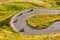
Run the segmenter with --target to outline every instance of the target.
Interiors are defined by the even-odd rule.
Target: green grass
[[[58,14],[39,14],[31,16],[27,19],[28,26],[29,25],[34,28],[42,29],[46,29],[47,28],[52,24],[57,21],[60,21],[60,15]]]
[[[17,3],[14,2],[12,3],[0,4],[0,21],[6,18],[7,17],[8,19],[8,17],[17,13],[21,11],[33,8],[40,7],[35,4],[31,4],[26,2],[22,3],[24,2],[15,2]]]
[[[46,0],[44,1],[52,6],[50,8],[60,9],[60,0]]]
[[[60,40],[60,34],[58,33],[54,33],[47,35],[42,35],[44,34],[40,35],[34,35],[30,36],[32,35],[28,36],[27,36],[20,34],[17,33],[12,31],[10,28],[5,28],[10,26],[5,26],[5,27],[0,29],[0,40]]]
[[[34,1],[28,0],[29,1],[26,0],[22,0],[25,1],[37,4],[41,6],[42,6],[42,8],[54,9],[60,9],[60,0],[32,0]]]
[[[28,0],[13,0],[15,1],[11,0],[7,0],[7,2],[27,2],[32,3],[39,5],[43,8],[54,9],[60,9],[60,0],[32,0],[34,1]],[[6,3],[6,2],[2,2],[2,3]],[[4,1],[6,0],[2,0]]]
[[[40,5],[40,6],[32,3],[20,2],[14,2],[12,3],[8,3],[0,4],[0,21],[2,21],[0,24],[0,40],[59,40],[60,38],[60,34],[58,33],[54,34],[56,33],[52,34],[46,35],[36,35],[30,36],[32,35],[28,36],[27,36],[19,34],[12,30],[12,29],[9,23],[10,23],[11,18],[7,18],[9,17],[16,14],[18,12],[32,8],[41,7],[43,8],[46,7],[47,5],[42,3],[42,5]],[[40,1],[36,2],[39,3],[39,2]],[[34,0],[34,1],[35,1],[36,0]],[[5,19],[6,19],[6,20],[5,21]],[[3,22],[3,20],[4,20],[4,21]],[[45,5],[46,5],[46,6],[45,6]]]

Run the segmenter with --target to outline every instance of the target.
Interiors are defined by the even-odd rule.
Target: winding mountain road
[[[26,20],[29,16],[39,14],[49,14],[47,13],[52,14],[59,14],[60,12],[60,10],[54,10],[42,9],[31,9],[24,11],[16,14],[12,19],[11,22],[11,26],[13,29],[14,30],[17,32],[21,34],[32,35],[45,34],[49,34],[55,32],[60,32],[60,21],[58,22],[56,22],[46,29],[36,29],[32,28],[28,25],[27,24]]]

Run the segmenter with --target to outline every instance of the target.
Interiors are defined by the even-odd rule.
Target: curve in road
[[[59,29],[60,31],[60,26],[59,28],[60,24],[60,21],[53,24],[49,27],[46,29],[37,29],[31,28],[31,27],[27,25],[26,20],[29,16],[39,14],[43,14],[41,13],[45,14],[49,14],[48,13],[52,14],[56,14],[60,13],[60,10],[54,10],[42,9],[31,9],[18,13],[12,18],[11,22],[11,26],[13,29],[14,30],[19,33],[21,34],[32,35],[45,34],[49,34],[55,32],[60,32]]]

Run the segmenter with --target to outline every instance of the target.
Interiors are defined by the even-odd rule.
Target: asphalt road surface
[[[48,34],[56,32],[60,32],[60,21],[58,22],[53,23],[51,26],[46,29],[36,29],[32,28],[28,25],[27,24],[26,19],[30,16],[38,14],[59,14],[60,12],[60,10],[54,10],[42,9],[31,9],[24,11],[16,14],[12,19],[11,22],[11,26],[13,29],[15,31],[21,34],[30,35],[35,35],[44,34]]]

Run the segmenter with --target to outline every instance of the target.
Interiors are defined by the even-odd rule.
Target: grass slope
[[[45,35],[40,35],[28,36],[22,35],[17,33],[13,31],[9,24],[10,20],[9,18],[8,20],[4,21],[6,22],[0,23],[0,40],[60,40],[60,34],[58,33],[54,34],[56,33],[53,34]],[[1,20],[11,15],[13,15],[20,11],[32,8],[38,7],[38,6],[30,4],[31,3],[8,3],[6,4],[0,4],[0,12],[1,16],[0,14],[0,20]],[[35,1],[33,2],[35,3],[39,3],[37,0]],[[45,2],[41,2],[43,3]],[[26,1],[27,0],[25,0],[25,1]],[[43,0],[41,0],[41,1],[42,1]],[[40,3],[40,4],[41,4],[42,3]],[[45,5],[46,4],[44,4],[44,5]],[[14,7],[15,7],[15,8],[14,9]],[[19,10],[19,8],[20,8],[20,9]]]
[[[4,29],[6,28],[2,28],[1,30],[0,28],[0,40],[60,40],[60,33],[54,33],[47,35],[40,35],[28,36],[23,35],[13,32],[9,30],[7,29],[9,28]]]
[[[60,21],[60,14],[39,14],[31,16],[27,19],[28,26],[29,25],[34,28],[43,29],[47,28],[52,24],[57,21]]]
[[[9,17],[10,16],[15,14],[21,11],[33,8],[40,7],[38,5],[30,3],[24,2],[14,2],[12,3],[0,4],[0,21],[4,19]]]
[[[60,0],[8,0],[3,2],[6,2],[4,3],[9,2],[28,2],[40,5],[40,7],[41,5],[43,9],[44,8],[55,9],[60,9]]]

